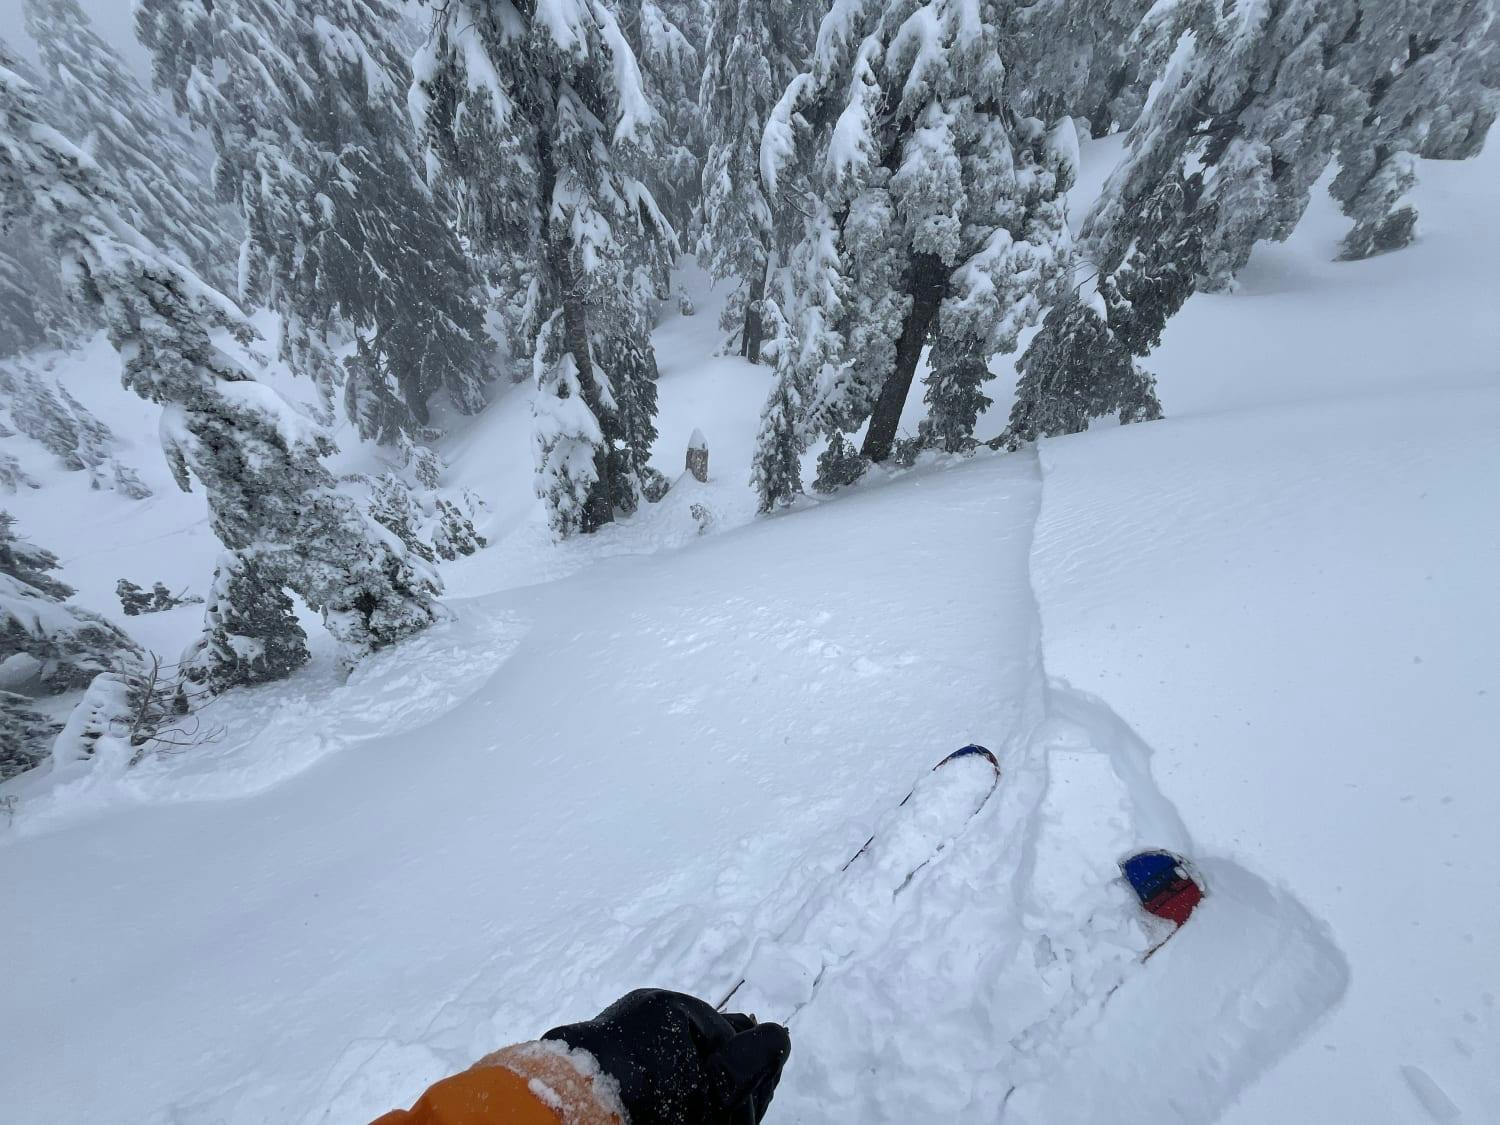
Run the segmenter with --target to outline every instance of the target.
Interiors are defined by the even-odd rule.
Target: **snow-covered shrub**
[[[135,616],[145,613],[161,612],[186,604],[203,604],[204,598],[189,594],[174,595],[161,581],[154,582],[150,593],[122,577],[116,583],[116,593],[121,603],[123,612],[128,616]]]
[[[60,727],[35,710],[31,700],[24,696],[0,689],[0,782],[43,763]]]
[[[131,767],[152,753],[178,752],[208,742],[220,732],[204,729],[192,713],[193,704],[210,692],[189,689],[175,669],[165,668],[154,655],[146,659],[135,660],[95,677],[67,720],[51,749],[52,769],[68,773],[98,760],[108,759],[115,770]]]
[[[88,472],[92,487],[116,490],[133,499],[145,498],[152,494],[133,469],[120,462],[112,453],[117,441],[109,427],[84,407],[62,385],[21,363],[0,362],[0,389],[5,395],[3,403],[16,430],[44,445],[68,470]]]
[[[828,446],[817,458],[817,473],[813,486],[816,492],[827,494],[856,483],[868,470],[869,462],[854,446],[842,432],[836,431],[831,438]]]
[[[286,677],[307,661],[306,635],[274,569],[262,565],[253,553],[223,552],[218,561],[206,607],[204,635],[183,655],[181,670],[186,679],[217,693],[231,687],[262,683]]]
[[[40,488],[39,483],[27,473],[14,456],[4,451],[0,451],[0,489],[10,494],[14,494],[22,487],[33,489]],[[6,436],[3,432],[0,436]]]
[[[11,691],[54,694],[83,687],[95,676],[125,657],[135,657],[140,651],[128,637],[103,617],[64,602],[74,591],[49,573],[60,566],[56,556],[21,539],[14,530],[14,517],[0,511],[0,688]]]

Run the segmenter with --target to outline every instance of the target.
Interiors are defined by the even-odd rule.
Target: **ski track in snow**
[[[1347,965],[1325,928],[1287,892],[1229,860],[1197,855],[1181,818],[1153,782],[1149,750],[1103,702],[1046,677],[1037,609],[1027,581],[1030,620],[1010,623],[1022,638],[1023,704],[997,747],[1003,776],[992,790],[987,764],[961,763],[919,776],[911,799],[877,820],[870,845],[842,870],[837,851],[788,865],[784,882],[746,908],[744,890],[768,864],[766,849],[749,840],[708,897],[652,916],[651,903],[683,898],[675,879],[622,912],[592,966],[575,969],[568,991],[601,999],[639,983],[669,984],[790,1025],[795,1049],[768,1122],[1007,1122],[1021,1124],[1210,1122],[1338,1001],[1347,983]],[[302,1124],[357,1119],[464,1061],[505,1028],[553,1017],[499,1000],[492,966],[437,1009],[418,1041],[375,1039],[352,1042],[328,1074]],[[1210,891],[1191,924],[1144,964],[1141,957],[1164,933],[1139,907],[1118,873],[1119,858],[1150,845],[1193,855]],[[834,660],[848,655],[817,635],[818,620],[765,620],[779,647]],[[729,612],[661,643],[701,650],[735,612]],[[1440,1090],[1419,1072],[1405,1076],[1426,1106],[1447,1104]],[[170,1125],[206,1125],[211,1116],[173,1116]],[[1046,492],[1035,488],[1029,515],[1033,525]],[[856,829],[842,845],[853,856],[862,837]],[[690,695],[670,709],[693,711]]]

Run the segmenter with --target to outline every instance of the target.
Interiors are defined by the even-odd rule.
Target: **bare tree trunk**
[[[763,342],[764,322],[761,305],[764,298],[766,283],[764,268],[752,279],[746,305],[745,318],[742,336],[741,354],[752,364],[759,364],[761,348]]]
[[[880,391],[861,450],[862,455],[873,463],[883,462],[891,454],[902,413],[914,376],[915,370],[946,289],[949,270],[935,255],[918,254],[912,260],[909,276],[909,290],[912,302],[897,343],[893,366]]]

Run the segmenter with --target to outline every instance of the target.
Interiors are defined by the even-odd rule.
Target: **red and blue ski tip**
[[[1119,863],[1120,869],[1145,910],[1180,927],[1188,920],[1204,895],[1204,889],[1185,860],[1175,854],[1162,850],[1148,850],[1131,855]]]

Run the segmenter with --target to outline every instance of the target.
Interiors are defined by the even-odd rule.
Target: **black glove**
[[[591,1053],[604,1072],[617,1080],[631,1125],[752,1125],[763,1118],[790,1051],[790,1037],[783,1025],[757,1024],[753,1017],[737,1013],[720,1013],[693,996],[659,989],[640,989],[625,995],[592,1020],[558,1027],[542,1036]]]

